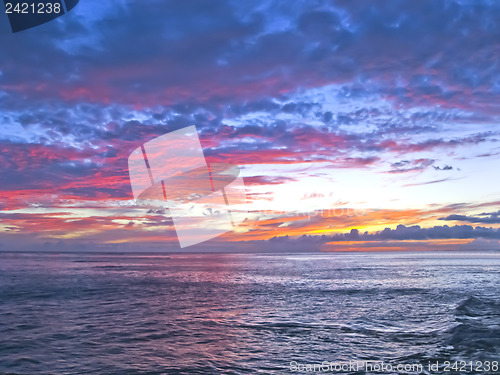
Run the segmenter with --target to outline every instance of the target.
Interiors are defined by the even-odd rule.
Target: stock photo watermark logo
[[[207,164],[195,126],[189,126],[160,136],[144,144],[132,152],[128,160],[128,166],[131,186],[137,204],[149,208],[164,208],[170,212],[181,248],[201,243],[225,233],[231,231],[246,219],[248,212],[246,208],[247,204],[244,182],[238,166],[226,164]]]
[[[14,33],[33,28],[53,20],[67,13],[79,3],[79,0],[4,0],[5,12],[7,14],[12,31]]]

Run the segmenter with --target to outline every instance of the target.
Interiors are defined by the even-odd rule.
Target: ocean
[[[444,252],[400,253],[237,254],[83,254],[0,253],[0,374],[288,374],[301,373],[376,374],[500,374],[500,253]]]

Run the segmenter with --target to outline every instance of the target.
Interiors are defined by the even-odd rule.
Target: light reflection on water
[[[500,253],[399,253],[251,255],[233,254],[108,255],[100,254],[21,254],[1,253],[0,261],[0,373],[107,374],[288,374],[291,360],[307,363],[363,359],[418,363],[439,359],[493,360],[500,358]]]

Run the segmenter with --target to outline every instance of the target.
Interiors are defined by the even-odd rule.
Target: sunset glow
[[[498,249],[500,237],[499,110],[498,24],[487,7],[459,1],[452,10],[440,2],[386,3],[360,11],[349,2],[315,7],[309,2],[297,2],[296,6],[256,4],[250,2],[218,3],[192,9],[182,0],[155,5],[168,8],[161,12],[133,3],[116,0],[98,3],[85,1],[62,18],[12,37],[8,32],[0,32],[0,250],[33,250],[180,251],[169,212],[137,206],[130,185],[127,161],[131,152],[150,140],[183,127],[196,125],[208,164],[226,163],[240,166],[247,190],[249,218],[233,231],[193,248],[189,251],[358,251],[472,249]]]

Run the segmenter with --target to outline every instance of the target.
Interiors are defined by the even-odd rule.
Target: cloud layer
[[[112,0],[105,2],[87,0],[60,19],[21,34],[0,33],[0,191],[0,229],[8,244],[15,242],[16,235],[28,235],[34,243],[72,237],[66,245],[81,243],[112,244],[124,237],[131,243],[157,240],[164,228],[172,239],[167,218],[134,211],[126,163],[130,152],[154,137],[195,123],[209,163],[228,162],[242,166],[254,212],[264,209],[287,211],[285,216],[255,214],[239,234],[225,237],[223,242],[266,241],[274,237],[324,235],[349,241],[355,228],[363,241],[465,239],[496,239],[499,176],[494,171],[499,158],[500,28],[500,5],[490,1],[388,1],[362,5],[349,1],[278,1],[152,1]],[[371,214],[336,218],[322,216],[304,224],[299,212],[348,206]],[[492,230],[465,226],[439,226],[439,221],[492,225]],[[493,213],[484,213],[478,207],[485,207]]]

